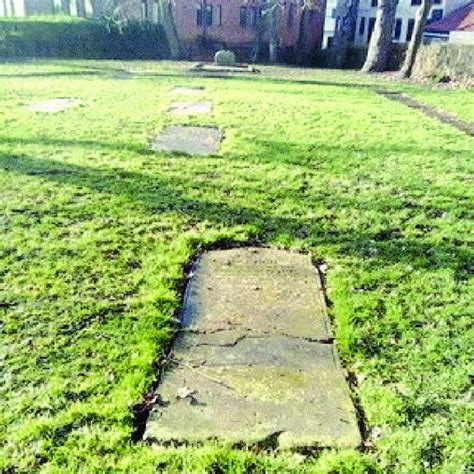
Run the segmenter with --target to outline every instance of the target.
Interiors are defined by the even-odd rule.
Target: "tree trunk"
[[[278,19],[278,1],[271,9],[269,13],[270,30],[269,47],[269,62],[272,64],[276,64],[278,60],[278,46],[279,42]]]
[[[347,50],[354,41],[356,28],[359,0],[343,0],[338,3],[336,10],[336,29],[333,38],[328,61],[328,66],[335,68],[342,68],[345,62]]]
[[[181,56],[181,50],[177,34],[172,11],[172,6],[170,0],[159,0],[159,22],[162,26],[164,30],[168,43],[172,60],[173,59],[179,59]]]
[[[381,72],[386,70],[392,46],[392,34],[398,0],[379,0],[379,3],[374,30],[372,34],[366,59],[362,71],[367,72]]]
[[[308,53],[307,48],[308,38],[308,34],[310,30],[311,22],[311,15],[308,8],[304,6],[301,13],[299,26],[298,39],[296,47],[296,63],[300,65],[305,63],[307,59]]]
[[[254,43],[251,54],[251,62],[255,64],[258,60],[260,53],[262,43],[262,39],[264,34],[264,22],[260,13],[257,13],[256,24],[255,42]]]
[[[422,0],[422,4],[416,14],[415,24],[413,33],[402,68],[400,73],[402,78],[407,78],[411,76],[417,53],[422,41],[423,33],[432,4],[432,0]]]

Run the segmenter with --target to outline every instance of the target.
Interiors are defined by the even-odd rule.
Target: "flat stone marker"
[[[125,70],[119,70],[115,72],[109,76],[113,79],[120,80],[127,80],[132,79],[132,74],[129,72]]]
[[[201,87],[191,87],[177,86],[172,89],[172,93],[175,95],[192,95],[196,96],[205,94],[204,93],[204,89]]]
[[[197,115],[210,113],[212,109],[212,103],[209,101],[202,101],[200,102],[176,102],[172,103],[169,110],[172,114],[179,115]]]
[[[308,256],[274,249],[248,248],[207,252],[201,257],[186,291],[180,332],[170,355],[170,363],[163,376],[158,392],[163,403],[152,409],[144,437],[153,442],[193,442],[215,439],[225,442],[288,448],[321,447],[357,447],[361,442],[355,411],[342,370],[339,366],[328,322],[320,280]]]
[[[182,152],[194,155],[208,155],[216,153],[223,138],[222,133],[219,129],[215,128],[184,126],[168,126],[156,137],[152,140],[151,147],[152,150],[162,152]]]
[[[78,99],[68,98],[57,98],[43,101],[30,105],[26,108],[31,112],[44,113],[57,113],[73,107],[78,106],[82,101]]]

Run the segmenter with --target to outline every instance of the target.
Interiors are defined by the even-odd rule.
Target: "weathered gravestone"
[[[73,107],[78,106],[81,102],[81,100],[72,98],[55,98],[35,103],[28,106],[27,108],[30,112],[45,113],[57,113]]]
[[[261,444],[284,448],[320,447],[356,447],[361,441],[356,415],[342,369],[339,365],[327,316],[321,283],[308,256],[274,249],[249,248],[207,252],[200,259],[186,292],[182,317],[182,327],[170,356],[170,363],[158,389],[163,404],[153,408],[144,437],[155,442],[217,440],[248,445]]]
[[[155,151],[166,152],[182,152],[194,155],[208,155],[216,153],[223,138],[222,133],[218,128],[183,126],[178,126],[175,125],[167,127],[156,137],[152,140],[151,149]]]
[[[201,95],[205,92],[203,87],[192,87],[180,86],[176,86],[171,90],[174,95]]]
[[[197,115],[210,113],[212,109],[212,103],[209,101],[203,101],[199,102],[173,102],[169,109],[172,114],[179,115]]]

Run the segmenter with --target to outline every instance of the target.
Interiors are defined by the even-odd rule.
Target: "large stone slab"
[[[196,115],[207,114],[211,112],[212,108],[212,103],[209,101],[201,101],[199,102],[173,102],[170,107],[169,111],[175,115]]]
[[[27,108],[30,112],[41,113],[57,113],[73,107],[77,106],[82,102],[78,99],[72,98],[55,98],[35,103],[28,106]]]
[[[167,127],[156,137],[152,140],[151,149],[155,151],[166,152],[182,152],[194,155],[208,155],[216,153],[223,138],[222,133],[219,129],[215,128],[186,126],[180,126],[175,125]]]
[[[171,92],[175,95],[191,95],[196,96],[203,95],[204,93],[204,88],[202,87],[193,87],[181,86],[177,86],[172,88]]]
[[[358,446],[361,441],[355,412],[343,372],[339,365],[328,322],[321,283],[308,256],[274,249],[249,248],[206,252],[199,261],[186,292],[182,317],[182,327],[170,356],[170,364],[164,375],[158,390],[163,404],[152,410],[144,437],[157,442],[218,440],[249,445],[261,444],[283,448]]]

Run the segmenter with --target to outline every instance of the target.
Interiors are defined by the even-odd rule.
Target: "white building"
[[[395,43],[405,43],[410,40],[413,32],[416,12],[421,4],[421,0],[399,0],[397,8],[393,34],[393,39]],[[358,11],[354,43],[359,46],[367,45],[369,41],[374,28],[377,10],[377,0],[360,0]],[[469,2],[468,0],[434,0],[429,17],[429,21],[439,21],[446,15]],[[326,47],[330,43],[336,27],[335,10],[337,1],[347,1],[345,0],[328,0],[328,6],[326,11],[323,47]]]
[[[429,43],[436,42],[447,42],[461,44],[474,45],[474,0],[470,3],[459,8],[446,15],[442,20],[430,23],[425,29],[424,34],[424,41]]]
[[[324,30],[323,37],[322,48],[327,48],[330,44],[332,38],[334,34],[336,26],[336,9],[338,0],[326,0],[326,10],[324,24]]]

